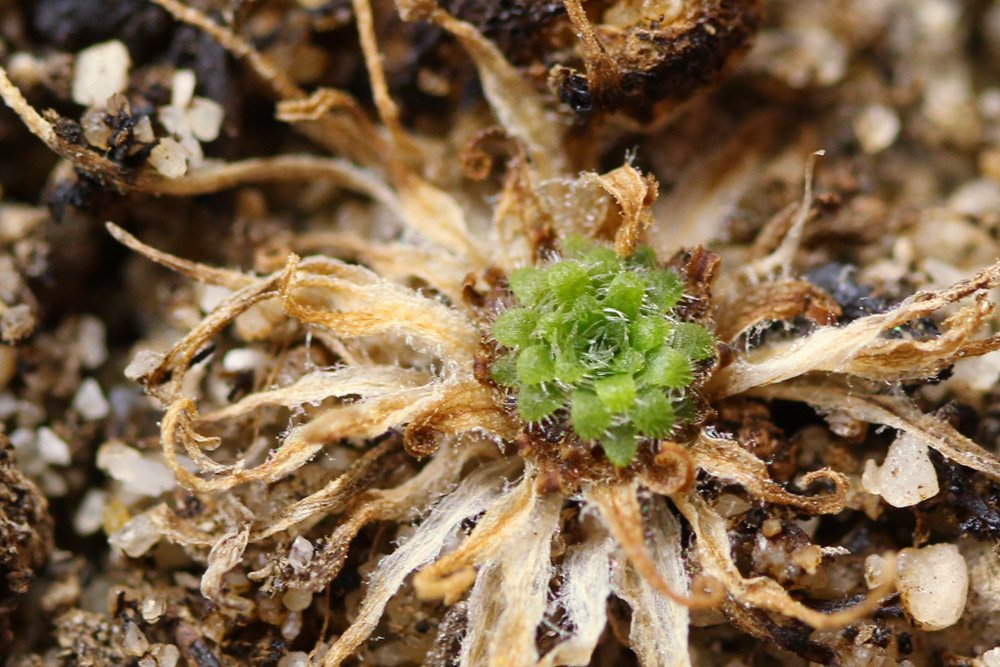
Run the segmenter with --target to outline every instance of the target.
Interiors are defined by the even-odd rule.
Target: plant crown
[[[703,325],[678,320],[674,309],[683,295],[683,282],[676,272],[659,266],[653,249],[641,245],[630,257],[622,258],[609,248],[577,237],[566,240],[564,258],[545,266],[516,269],[509,275],[509,285],[517,303],[497,318],[491,331],[495,341],[510,349],[495,361],[490,372],[495,382],[513,391],[522,420],[535,424],[562,410],[576,435],[583,441],[598,441],[611,463],[620,467],[630,464],[642,440],[668,437],[677,423],[691,417],[692,405],[686,394],[695,379],[695,364],[715,355],[715,339]]]

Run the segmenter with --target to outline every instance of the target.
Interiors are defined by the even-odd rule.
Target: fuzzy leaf
[[[671,338],[671,345],[684,353],[694,361],[700,361],[715,356],[715,339],[707,329],[695,323],[683,322],[674,325]]]
[[[555,375],[554,361],[550,349],[544,345],[533,345],[522,350],[518,356],[516,364],[517,375],[521,382],[527,385],[536,385],[553,379]]]
[[[630,409],[635,401],[636,395],[636,386],[633,377],[628,374],[620,374],[597,379],[594,383],[594,389],[602,404],[614,413],[623,413]]]
[[[538,317],[536,312],[527,308],[515,308],[502,313],[495,321],[492,332],[494,339],[501,344],[511,347],[524,347],[528,345],[531,335],[535,328]]]
[[[577,262],[559,262],[547,269],[547,286],[554,294],[557,301],[562,304],[571,305],[589,289],[589,277],[585,268]]]
[[[617,467],[626,467],[632,460],[637,450],[639,441],[634,430],[629,426],[619,426],[610,430],[601,441],[602,448],[610,461]]]
[[[612,363],[612,370],[618,373],[624,373],[629,375],[633,375],[644,367],[645,363],[645,357],[643,353],[638,350],[630,348],[623,348],[615,357]]]
[[[657,266],[657,259],[655,251],[650,246],[644,245],[640,245],[635,248],[633,253],[629,258],[629,264],[633,266],[653,269]]]
[[[584,440],[592,440],[600,438],[609,427],[612,419],[612,414],[594,393],[586,390],[577,390],[572,394],[571,417],[574,430],[579,437]]]
[[[666,341],[670,328],[669,322],[661,317],[642,316],[632,322],[629,328],[630,343],[637,350],[646,352],[660,346]]]
[[[658,389],[649,389],[640,394],[630,414],[634,424],[638,430],[644,437],[659,438],[669,435],[675,423],[675,413],[673,407],[662,390]]]
[[[650,273],[648,281],[650,285],[650,295],[653,302],[664,311],[670,310],[678,303],[683,295],[683,283],[677,274],[669,270],[655,270]]]
[[[694,378],[691,360],[684,352],[663,345],[648,356],[646,367],[642,375],[642,382],[651,385],[679,389],[690,385]]]
[[[517,394],[518,411],[522,419],[527,422],[536,422],[541,420],[555,412],[563,405],[564,397],[558,390],[540,385],[523,387]]]
[[[491,377],[498,385],[505,386],[516,386],[518,379],[516,367],[516,355],[512,353],[501,357],[494,362],[490,370]]]
[[[620,312],[630,319],[634,319],[638,314],[641,307],[646,286],[645,279],[633,272],[624,272],[619,274],[613,279],[603,300],[603,306]]]
[[[535,305],[539,297],[543,294],[545,287],[545,273],[540,269],[529,267],[514,269],[509,276],[509,285],[511,290],[521,303],[528,306]]]

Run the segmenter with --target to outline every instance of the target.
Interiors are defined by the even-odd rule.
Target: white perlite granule
[[[81,383],[72,402],[72,406],[85,420],[95,420],[104,418],[109,413],[109,405],[97,381],[92,378],[86,378]]]
[[[928,448],[920,439],[903,432],[890,446],[884,462],[880,467],[871,459],[866,461],[862,479],[862,486],[867,492],[882,496],[888,504],[898,508],[911,506],[937,494],[940,489],[935,469],[928,455]]]
[[[898,556],[898,586],[903,607],[921,629],[931,631],[944,629],[956,623],[963,613],[967,598],[969,582],[967,565],[957,547],[950,543],[941,543],[917,549],[913,548],[903,549]]]
[[[168,178],[177,178],[183,176],[187,171],[187,160],[185,152],[179,143],[170,138],[164,138],[151,150],[148,161],[159,173]]]
[[[67,443],[48,427],[43,426],[38,429],[36,444],[40,457],[48,463],[54,465],[65,466],[69,464],[71,460],[71,456],[70,449]]]
[[[95,44],[77,54],[71,93],[73,101],[84,106],[103,106],[109,97],[126,90],[128,83],[128,74],[131,63],[128,51],[123,43],[116,40]]]
[[[102,445],[98,450],[96,460],[97,466],[123,485],[124,491],[137,495],[155,497],[176,487],[173,473],[167,465],[146,455],[118,440],[112,440]]]
[[[872,154],[878,153],[887,148],[895,141],[899,134],[901,127],[900,120],[895,111],[888,107],[878,104],[873,104],[864,108],[854,120],[853,125],[854,130],[860,144],[865,153]]]

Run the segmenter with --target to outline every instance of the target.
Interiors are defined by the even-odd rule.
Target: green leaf
[[[698,417],[697,409],[693,401],[686,399],[682,399],[674,404],[674,410],[676,417],[676,422],[684,424],[693,423]]]
[[[638,245],[635,249],[633,253],[629,258],[629,264],[636,267],[648,268],[652,269],[658,265],[656,253],[650,246],[644,245]]]
[[[492,332],[494,338],[498,343],[511,347],[524,347],[528,345],[538,319],[537,312],[526,308],[515,308],[501,314],[494,323]]]
[[[516,354],[511,353],[496,359],[490,369],[491,377],[498,385],[505,386],[517,386]]]
[[[564,239],[562,243],[563,253],[566,257],[576,259],[584,256],[596,247],[595,242],[578,234],[571,234]]]
[[[650,292],[651,300],[664,311],[672,309],[680,300],[683,295],[683,284],[679,276],[671,270],[654,270],[649,275]]]
[[[573,384],[578,382],[584,377],[588,370],[586,366],[582,363],[576,350],[562,351],[556,355],[555,364],[555,379],[564,384]]]
[[[551,345],[562,339],[566,335],[570,334],[572,330],[572,318],[568,313],[564,313],[560,311],[551,311],[543,314],[539,317],[536,325],[535,332],[536,336],[542,338]]]
[[[647,389],[640,394],[630,414],[633,422],[637,429],[644,437],[655,438],[661,438],[670,434],[675,421],[675,411],[662,389]]]
[[[509,285],[511,290],[521,303],[528,306],[535,305],[545,290],[545,275],[542,270],[531,267],[513,269],[509,276]]]
[[[600,304],[595,297],[589,294],[584,294],[574,305],[570,315],[575,331],[581,336],[585,336],[594,326],[603,322],[606,318]]]
[[[630,348],[625,348],[620,350],[613,360],[610,368],[617,373],[624,373],[629,375],[633,375],[642,369],[645,364],[645,355],[638,350]]]
[[[642,381],[646,384],[676,389],[680,389],[690,385],[694,378],[692,364],[690,358],[680,350],[662,346],[649,355],[646,367],[642,375]]]
[[[635,401],[636,395],[636,387],[634,379],[630,374],[620,374],[597,379],[594,383],[594,389],[601,402],[613,413],[623,413],[630,409]]]
[[[538,422],[556,411],[564,404],[564,397],[561,392],[554,388],[538,385],[524,387],[518,392],[517,399],[518,410],[522,420],[528,422]]]
[[[666,340],[671,326],[668,321],[661,317],[641,316],[629,325],[630,344],[636,349],[645,352],[661,346]]]
[[[600,442],[603,449],[609,460],[617,467],[625,467],[633,460],[639,444],[639,440],[633,428],[627,425],[612,428]]]
[[[533,345],[522,350],[518,356],[516,364],[517,375],[521,382],[527,385],[536,385],[554,379],[555,371],[551,350],[546,345]]]
[[[630,319],[634,319],[639,313],[646,287],[646,281],[634,272],[623,272],[615,276],[608,288],[608,291],[603,300],[602,305],[607,308],[611,308],[624,314]]]
[[[623,267],[623,263],[621,259],[612,249],[602,246],[595,246],[583,254],[581,258],[591,276],[601,276],[614,275],[622,271]]]
[[[554,294],[558,302],[562,304],[571,305],[589,289],[589,277],[585,268],[577,262],[558,262],[547,269],[547,286]]]
[[[593,440],[601,437],[611,424],[612,414],[594,393],[586,390],[577,390],[572,394],[571,417],[573,429],[582,440]]]
[[[699,361],[713,357],[715,353],[715,339],[707,329],[695,323],[683,322],[674,325],[671,337],[671,346],[681,351],[695,361]]]

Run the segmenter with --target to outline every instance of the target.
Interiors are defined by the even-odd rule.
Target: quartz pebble
[[[160,537],[159,531],[146,514],[141,514],[129,520],[124,526],[109,537],[109,542],[114,546],[120,548],[128,557],[137,558],[144,554],[157,543]]]
[[[278,663],[278,667],[307,667],[309,664],[309,654],[301,651],[295,651],[287,654],[280,659]]]
[[[96,420],[104,418],[109,413],[109,405],[97,381],[92,378],[86,378],[81,383],[72,402],[72,406],[85,420]]]
[[[135,622],[131,621],[126,621],[124,635],[122,641],[122,648],[126,654],[135,657],[144,655],[149,650],[150,645],[145,635]]]
[[[178,664],[180,657],[180,651],[178,647],[172,644],[155,644],[150,648],[149,653],[156,661],[157,667],[174,667]]]
[[[154,624],[158,622],[165,611],[165,601],[160,597],[151,597],[143,600],[141,607],[141,613],[143,618],[147,623]]]
[[[43,426],[38,429],[36,444],[40,457],[49,464],[64,466],[69,464],[71,460],[71,456],[70,449],[67,443],[48,427]]]
[[[981,658],[984,667],[1000,667],[1000,646],[999,646],[984,653]]]
[[[949,543],[941,543],[917,549],[913,548],[903,549],[898,555],[898,586],[903,607],[921,629],[931,631],[944,629],[956,623],[964,611],[969,586],[968,569],[964,559],[956,546]]]
[[[108,98],[125,90],[128,84],[128,74],[131,63],[128,51],[122,42],[115,40],[94,45],[77,53],[71,94],[74,102],[86,106],[103,106]]]
[[[113,440],[104,444],[98,449],[96,462],[98,467],[106,472],[114,479],[122,483],[126,492],[138,495],[155,497],[174,488],[176,483],[172,472],[168,466],[132,448],[120,441]]]
[[[187,172],[187,164],[186,153],[183,147],[175,140],[168,137],[160,140],[158,144],[151,150],[148,161],[159,173],[168,178],[179,178]]]
[[[140,350],[133,358],[124,371],[125,378],[136,382],[157,368],[164,358],[164,354],[148,350]]]
[[[909,507],[937,494],[940,489],[935,469],[929,457],[927,445],[914,436],[903,432],[890,446],[882,466],[877,466],[871,458],[866,462],[862,479],[862,486],[866,491],[881,496],[892,507]]]
[[[102,527],[104,510],[107,504],[107,495],[99,489],[89,489],[81,501],[73,520],[74,529],[77,534],[84,536],[94,534]]]
[[[870,154],[876,154],[887,148],[896,140],[901,128],[900,120],[895,111],[888,107],[878,104],[874,104],[864,108],[855,119],[853,125],[855,133],[864,152]]]
[[[308,539],[302,536],[297,536],[293,542],[289,551],[288,559],[288,563],[296,573],[302,573],[308,566],[312,559],[314,552],[314,546]]]
[[[91,370],[100,366],[107,359],[106,334],[106,328],[103,322],[97,318],[92,316],[81,317],[78,333],[78,346],[81,362],[84,368]]]
[[[282,597],[282,601],[285,607],[291,611],[301,611],[309,607],[312,601],[313,594],[305,590],[292,588],[286,591]]]

